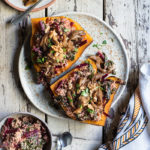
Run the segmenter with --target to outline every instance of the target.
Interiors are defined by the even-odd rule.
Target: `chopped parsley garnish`
[[[59,61],[61,60],[57,59],[57,63],[61,62]]]
[[[76,87],[77,88],[81,87],[80,86],[77,82]]]
[[[26,131],[29,132],[30,130],[30,128],[26,128]]]
[[[53,54],[56,52],[53,50],[50,52]]]
[[[89,61],[86,60],[85,63],[89,64]]]
[[[90,113],[94,113],[94,110],[88,108],[87,111]]]
[[[100,47],[101,46],[97,43],[98,44],[93,44],[93,47],[95,47],[99,49]]]
[[[32,59],[35,55],[35,53],[33,51],[31,54]]]
[[[83,106],[82,105],[79,106],[82,110]]]
[[[93,47],[96,47],[97,49],[101,49],[99,48],[102,47],[102,46],[107,44],[107,41],[105,40],[101,43],[103,44],[100,44],[96,43],[98,44],[93,44]]]
[[[74,97],[77,95],[74,93],[73,96]]]
[[[105,39],[102,43],[103,45],[107,44],[107,41]]]
[[[81,92],[81,95],[84,96],[88,96],[89,94],[89,89],[87,88]]]
[[[25,70],[29,70],[30,68],[30,66],[28,65],[26,65]]]
[[[94,75],[93,71],[92,74],[88,77],[91,79],[92,79]]]
[[[63,58],[66,58],[66,56],[65,54]]]
[[[64,32],[69,32],[70,30],[66,28],[64,28]]]
[[[75,57],[76,56],[71,56],[70,60],[73,61]]]
[[[64,52],[66,52],[66,48],[62,48]]]
[[[37,61],[37,63],[44,63],[45,62],[45,58],[43,56],[42,58],[38,58]]]
[[[89,64],[89,68],[90,72],[93,72],[93,68],[91,64]]]
[[[104,91],[104,89],[101,85],[99,88],[103,91]]]
[[[51,38],[49,38],[48,41],[48,48],[50,48],[53,44],[51,40]]]
[[[73,100],[69,97],[67,97],[69,101],[69,102],[73,102]]]
[[[90,104],[92,101],[92,99],[90,99],[89,102]]]
[[[114,69],[112,72],[113,75],[116,75],[116,71]]]
[[[115,93],[117,89],[115,88],[114,88],[111,90],[111,94]]]
[[[74,51],[77,52],[78,52],[78,48],[75,48]]]

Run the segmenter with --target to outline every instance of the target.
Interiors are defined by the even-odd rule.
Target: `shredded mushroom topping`
[[[35,33],[33,37],[32,58],[34,64],[39,64],[37,65],[41,68],[39,73],[38,74],[38,83],[43,83],[45,86],[45,83],[49,83],[51,78],[55,77],[56,76],[60,73],[61,69],[67,66],[67,62],[69,61],[73,61],[75,58],[76,53],[78,52],[78,48],[87,43],[87,42],[84,38],[86,33],[82,30],[76,30],[74,26],[74,23],[69,20],[65,18],[59,18],[55,19],[47,18],[46,22],[40,21],[39,24],[39,28],[38,32]]]
[[[109,100],[110,99],[110,95],[116,91],[115,83],[117,82],[120,84],[124,84],[123,80],[115,81],[106,78],[110,72],[111,74],[113,70],[114,72],[114,67],[113,62],[111,63],[109,67],[105,66],[106,60],[108,63],[112,61],[104,59],[103,59],[99,57],[99,55],[100,51],[96,56],[91,56],[90,58],[95,61],[99,72],[95,74],[94,73],[93,69],[91,69],[91,66],[89,62],[87,62],[87,61],[79,66],[77,66],[78,70],[70,74],[68,78],[65,80],[60,81],[60,82],[56,88],[55,91],[58,96],[56,97],[55,98],[55,102],[64,106],[67,108],[66,113],[69,117],[74,118],[78,120],[93,120],[97,121],[100,120],[102,115],[104,111],[104,108],[106,104]]]

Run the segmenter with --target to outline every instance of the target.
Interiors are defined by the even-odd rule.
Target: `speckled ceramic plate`
[[[15,9],[19,10],[20,11],[24,11],[29,7],[25,7],[23,4],[23,0],[4,0],[7,4]],[[56,0],[43,0],[37,7],[32,10],[32,12],[38,11],[48,7],[53,4]]]
[[[99,50],[92,45],[97,43],[102,44],[106,39],[107,44],[103,44],[101,48],[102,51],[106,53],[109,59],[113,60],[116,66],[116,72],[117,72],[116,76],[119,77],[127,82],[129,70],[129,65],[126,51],[123,44],[121,40],[115,33],[106,23],[94,16],[88,15],[90,14],[80,13],[76,13],[70,12],[72,13],[67,13],[59,14],[59,16],[66,16],[71,18],[78,22],[93,38],[94,40],[92,44],[87,48],[79,59],[71,68],[61,75],[52,80],[52,82],[54,82],[60,77],[87,58],[87,56],[97,54],[95,53]],[[19,73],[21,82],[24,90],[26,94],[32,103],[39,109],[45,113],[52,116],[61,118],[65,118],[65,115],[54,108],[50,103],[50,96],[49,94],[42,85],[37,85],[34,79],[35,77],[32,69],[30,70],[25,70],[26,63],[25,59],[26,57],[26,53],[29,52],[30,54],[30,48],[28,47],[29,43],[30,37],[27,37],[27,39],[25,45],[22,49],[20,54],[19,67]],[[113,107],[115,103],[116,103],[123,92],[125,88],[125,86],[121,86],[117,92],[114,99],[112,106]]]
[[[17,118],[23,116],[30,116],[38,120],[40,120],[47,130],[47,133],[49,137],[49,141],[47,145],[46,146],[45,150],[51,150],[52,146],[52,136],[51,132],[48,127],[46,123],[38,117],[30,113],[22,112],[15,112],[17,113],[13,113],[7,116],[0,121],[0,132],[1,130],[1,129],[5,122],[8,118]],[[5,150],[1,148],[0,148],[0,150]],[[0,146],[1,144],[1,139],[0,141]]]

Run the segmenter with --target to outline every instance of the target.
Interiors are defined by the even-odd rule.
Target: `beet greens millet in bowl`
[[[0,149],[13,150],[51,150],[52,141],[52,137],[50,132],[46,124],[40,119],[33,115],[29,113],[15,113],[11,115],[10,115],[4,119],[0,122]]]

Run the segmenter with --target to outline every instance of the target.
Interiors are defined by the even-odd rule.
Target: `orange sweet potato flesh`
[[[82,54],[85,49],[90,45],[93,40],[91,36],[81,27],[78,23],[71,19],[63,16],[58,16],[60,17],[51,17],[37,18],[31,19],[32,27],[32,32],[31,43],[31,47],[33,46],[33,42],[32,40],[33,36],[38,30],[38,26],[40,21],[44,21],[44,23],[47,19],[48,18],[54,19],[61,18],[65,18],[69,20],[69,21],[74,23],[73,26],[76,30],[84,30],[85,34],[86,33],[84,37],[84,40],[87,40],[87,43],[78,48],[78,52],[76,53],[75,58],[73,61],[68,61],[67,65],[65,66],[67,67],[61,68],[60,69],[58,72],[60,72],[56,75],[60,75],[63,72],[70,68],[79,58]],[[34,68],[35,68],[37,72],[40,72],[40,67],[36,64],[34,64]]]
[[[108,117],[104,114],[102,114],[101,120],[97,121],[93,121],[89,120],[81,121],[84,123],[96,125],[100,126],[104,126],[107,118]],[[79,68],[76,68],[74,69],[70,72],[68,73],[58,80],[53,84],[50,86],[50,88],[55,96],[57,96],[57,93],[56,95],[55,90],[58,84],[61,80],[67,79],[70,74],[78,69]],[[109,114],[109,111],[113,100],[115,95],[115,93],[113,93],[110,97],[110,99],[106,105],[105,104],[104,112],[107,114]],[[90,59],[86,59],[89,61],[93,68],[95,72],[96,74],[97,72],[97,68],[95,62],[94,62]],[[116,81],[121,80],[116,77],[113,76],[111,77],[106,78],[109,79]],[[117,82],[115,86],[117,90],[119,88],[119,84]],[[64,110],[64,112],[67,108],[64,107],[64,105],[61,105],[61,106]],[[75,121],[75,118],[71,118],[74,119]]]

